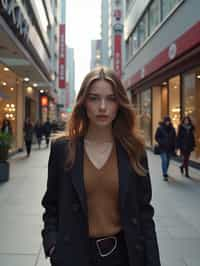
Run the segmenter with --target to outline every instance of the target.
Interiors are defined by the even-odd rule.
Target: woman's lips
[[[104,120],[108,118],[108,116],[104,115],[98,115],[96,116],[99,120],[100,119]]]

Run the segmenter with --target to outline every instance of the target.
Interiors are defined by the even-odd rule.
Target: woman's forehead
[[[89,93],[94,93],[103,94],[107,93],[105,94],[112,94],[114,93],[112,84],[111,83],[111,82],[104,80],[97,80],[92,83],[90,88],[89,89]]]

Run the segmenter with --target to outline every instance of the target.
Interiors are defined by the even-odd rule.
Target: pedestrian
[[[5,118],[4,120],[3,118],[1,132],[4,133],[6,133],[12,136],[13,134],[12,128],[10,120],[9,120]]]
[[[29,157],[31,152],[32,142],[33,135],[34,129],[33,125],[30,119],[31,118],[27,118],[24,124],[24,129],[23,127],[24,133],[24,138],[26,147],[27,157]]]
[[[44,227],[42,231],[43,243],[46,256],[50,258],[52,265],[61,266],[78,266],[160,266],[159,252],[153,218],[154,210],[150,203],[152,194],[147,158],[143,143],[135,132],[135,116],[122,83],[114,72],[106,68],[92,70],[84,79],[73,110],[71,118],[67,124],[66,135],[52,143],[48,166],[48,176],[47,189],[42,201],[45,211],[43,215]]]
[[[190,177],[189,172],[189,159],[192,151],[194,150],[195,146],[194,127],[191,120],[189,116],[184,116],[180,124],[178,129],[177,140],[177,148],[181,150],[180,151],[182,158],[182,163],[180,167],[181,174],[184,174],[184,170],[185,172],[185,176],[189,178]]]
[[[40,120],[38,120],[35,125],[34,129],[37,140],[39,150],[41,146],[41,144],[43,133],[43,126]]]
[[[162,122],[160,122],[155,135],[155,140],[157,141],[160,153],[162,170],[164,181],[168,181],[168,170],[170,162],[171,156],[175,153],[176,133],[176,132],[172,124],[171,119],[169,116],[165,116]]]
[[[49,145],[49,141],[51,133],[51,124],[49,120],[49,118],[46,119],[48,120],[44,123],[43,127],[44,135],[45,135],[46,147],[50,146]]]

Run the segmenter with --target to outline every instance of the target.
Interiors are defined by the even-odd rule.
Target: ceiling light
[[[2,82],[2,85],[5,86],[8,84],[6,82]]]
[[[33,83],[33,87],[37,87],[39,85],[37,83]]]
[[[163,82],[162,85],[167,85],[167,82]]]
[[[9,68],[8,67],[4,67],[3,70],[5,71],[9,71]]]
[[[33,89],[30,85],[29,87],[26,88],[28,93],[32,93]]]
[[[30,78],[29,77],[25,77],[24,80],[26,82],[30,81]]]
[[[12,87],[9,89],[12,91],[14,91],[14,88]]]
[[[44,93],[44,90],[40,90],[40,93]]]
[[[197,79],[200,79],[200,74],[198,74],[197,77]]]

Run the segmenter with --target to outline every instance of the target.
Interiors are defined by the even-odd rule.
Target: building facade
[[[92,40],[91,43],[91,57],[90,68],[91,70],[102,65],[102,40],[98,39],[100,40]]]
[[[67,88],[68,92],[67,106],[66,106],[70,112],[75,100],[75,66],[74,53],[74,49],[69,47],[67,47],[67,80],[68,84]]]
[[[200,163],[200,80],[200,15],[199,17],[200,2],[195,0],[168,0],[164,1],[160,0],[133,1],[129,0],[126,4],[125,29],[126,61],[124,69],[124,83],[131,96],[132,101],[137,114],[137,122],[145,139],[147,146],[153,146],[155,141],[154,138],[156,129],[159,123],[165,115],[170,115],[176,130],[181,118],[185,115],[189,115],[192,119],[195,125],[196,148],[192,155],[192,162]]]
[[[12,151],[23,148],[23,124],[25,119],[29,117],[34,124],[39,119],[45,120],[49,113],[49,104],[52,100],[52,105],[55,105],[55,86],[52,85],[58,72],[55,68],[54,60],[57,60],[53,50],[56,50],[56,41],[57,35],[56,24],[57,16],[52,5],[53,1],[46,0],[46,1],[39,0],[31,1],[18,0],[6,1],[1,0],[0,3],[0,89],[0,127],[5,118],[9,119],[12,125],[13,137],[13,142]],[[42,107],[41,100],[41,96],[47,96],[46,104]],[[53,47],[53,42],[55,47]]]

